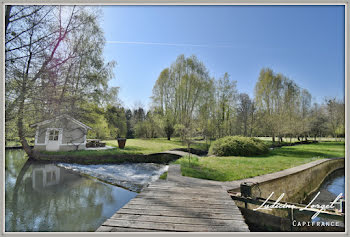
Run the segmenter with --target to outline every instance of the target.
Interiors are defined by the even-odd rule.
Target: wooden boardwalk
[[[179,166],[170,166],[167,181],[159,180],[150,185],[99,227],[96,231],[103,232],[129,232],[154,231],[207,232],[211,231],[218,232],[245,232],[249,230],[240,211],[228,194],[221,186],[214,183],[207,183],[179,175]]]

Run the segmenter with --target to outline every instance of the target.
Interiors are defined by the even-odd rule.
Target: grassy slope
[[[178,140],[173,139],[169,141],[165,139],[127,139],[125,149],[126,152],[134,152],[140,154],[148,154],[160,152],[177,148],[183,147],[182,143]],[[117,140],[108,140],[110,141],[105,141],[107,145],[111,146],[118,147],[118,143]]]
[[[71,151],[47,152],[42,152],[48,154],[63,155],[86,156],[92,156],[122,154],[151,154],[173,149],[178,148],[187,147],[178,139],[174,138],[169,141],[164,138],[158,138],[156,139],[127,139],[125,148],[123,149],[100,150],[100,151],[87,150]],[[118,143],[117,140],[102,141],[106,143],[106,145],[118,147]],[[196,143],[198,144],[191,145],[191,147],[200,149],[204,149],[205,144],[201,142]]]
[[[345,151],[344,142],[322,142],[324,143],[293,146],[278,148],[269,152],[267,155],[252,157],[213,157],[191,158],[192,165],[189,165],[188,158],[181,158],[174,163],[181,164],[182,175],[198,178],[222,181],[229,181],[242,179],[275,172],[286,169],[316,160],[321,158],[334,157],[344,157]]]
[[[155,138],[153,139],[127,139],[125,149],[131,151],[138,152],[138,154],[148,154],[160,152],[178,148],[182,148],[187,147],[177,138],[173,138],[169,141],[165,138]],[[205,149],[205,144],[201,142],[198,142],[190,147],[200,149]],[[118,147],[118,142],[115,140],[111,140],[109,141],[105,141],[107,145],[111,146]]]

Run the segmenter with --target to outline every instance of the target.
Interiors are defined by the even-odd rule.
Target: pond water
[[[320,192],[319,197],[318,195],[314,202],[315,203],[325,204],[331,202],[340,194],[342,194],[345,198],[345,169],[338,169],[333,172],[329,175],[328,175],[321,185],[319,189],[314,193],[309,196],[303,203],[308,204],[315,196],[318,192]]]
[[[77,167],[60,164],[70,169],[64,168],[51,163],[41,163],[28,161],[24,151],[20,150],[5,150],[5,231],[9,232],[16,231],[67,231],[71,232],[78,231],[94,231],[107,219],[137,195],[137,193],[129,190],[102,182],[97,179],[79,173],[74,171]],[[144,177],[138,182],[144,185],[149,182],[155,179],[153,177],[146,179],[147,174],[142,174],[141,168],[133,172]],[[117,168],[109,170],[110,174],[108,175],[108,166],[103,169],[107,171],[105,177],[109,177]],[[101,167],[95,167],[90,170],[98,169],[102,175],[103,173]],[[133,168],[129,167],[130,175]],[[85,168],[89,170],[87,167],[79,167],[80,169]],[[151,168],[146,166],[146,170]]]
[[[303,203],[305,204],[309,204],[313,199],[318,192],[320,192],[320,193],[313,202],[313,204],[321,204],[319,205],[325,204],[325,205],[329,204],[334,201],[337,197],[338,195],[342,194],[344,200],[345,198],[345,169],[338,169],[333,172],[329,175],[326,178],[323,182],[318,190],[314,193],[309,196]],[[326,217],[317,217],[311,221],[314,221],[312,222],[322,221],[327,222],[325,221],[330,221],[335,220],[339,222],[340,222],[340,226],[344,227],[344,222],[338,219],[334,219],[330,217],[324,218]],[[338,207],[338,205],[335,206]]]

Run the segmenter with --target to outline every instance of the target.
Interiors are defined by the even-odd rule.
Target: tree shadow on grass
[[[138,154],[142,154],[145,149],[141,147],[135,146],[126,146],[122,149],[118,148],[120,147],[116,147],[117,149],[117,153],[122,153],[129,154],[127,153]]]
[[[262,157],[269,157],[280,156],[284,157],[303,158],[322,157],[332,157],[332,155],[327,152],[317,152],[313,151],[297,150],[274,150],[276,151],[271,151],[271,153],[270,154],[259,156]]]

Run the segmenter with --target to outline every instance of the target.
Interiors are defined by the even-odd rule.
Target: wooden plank
[[[229,225],[235,223],[240,225],[245,224],[245,222],[241,220],[235,219],[222,219],[208,218],[204,218],[192,217],[191,215],[184,217],[162,216],[147,215],[133,214],[117,214],[113,216],[109,219],[118,220],[132,220],[146,222],[168,223],[189,224],[201,224],[205,225],[218,226]]]
[[[214,231],[219,232],[240,231],[244,231],[244,228],[239,228],[242,226],[237,224],[237,228],[235,225],[216,226],[193,224],[189,224],[167,223],[146,222],[127,220],[117,220],[109,219],[103,224],[104,226],[121,227],[138,228],[159,230],[182,231],[188,231],[205,232]]]
[[[144,206],[146,205],[132,204],[128,204],[128,206],[123,207],[123,209],[142,210],[150,210],[148,209],[155,211],[174,211],[179,210],[178,207],[174,207],[163,205],[150,205]],[[237,211],[235,210],[230,209],[224,208],[226,209],[220,209],[208,207],[186,207],[186,210],[190,210],[194,212],[208,212],[226,214],[232,214]],[[240,214],[240,212],[238,211],[236,212]]]
[[[202,198],[186,197],[163,198],[159,198],[155,197],[154,198],[150,197],[143,197],[141,198],[136,198],[130,201],[129,203],[137,203],[142,202],[146,204],[154,203],[158,203],[163,204],[161,203],[172,204],[187,204],[187,206],[191,204],[204,204],[217,205],[229,207],[230,206],[235,206],[234,202],[230,200],[224,200],[206,199]]]
[[[207,188],[209,189],[203,188],[198,188],[194,187],[188,188],[176,187],[170,188],[155,188],[151,187],[153,188],[146,188],[141,191],[141,193],[152,192],[180,192],[185,193],[201,194],[218,194],[222,195],[225,191],[221,189],[213,188]]]
[[[200,194],[197,192],[186,193],[180,192],[175,192],[171,191],[167,192],[161,191],[153,192],[143,192],[137,195],[137,197],[149,197],[147,196],[156,197],[169,197],[188,196],[197,196],[203,198],[210,198],[222,200],[232,200],[229,195],[225,196],[221,194],[222,195],[218,195],[218,193],[212,194]]]
[[[103,225],[99,227],[96,231],[97,232],[110,232],[112,229],[112,227],[107,226],[103,226]]]
[[[172,177],[176,179],[177,177],[181,178],[173,181],[169,180],[168,179],[165,183],[161,180],[156,181],[148,185],[148,187],[156,186],[161,187],[163,183],[164,185],[164,187],[169,186],[178,186],[176,187],[182,186],[186,187],[195,186],[199,187],[201,186],[212,187],[216,187],[221,188],[221,182],[212,181],[206,182],[209,180],[199,180],[194,178],[187,179],[189,178],[183,179],[182,178],[184,177],[178,176],[174,176]],[[169,169],[168,172],[169,174]]]
[[[176,202],[158,203],[145,202],[145,200],[139,200],[141,201],[136,201],[132,203],[127,204],[122,208],[127,208],[131,209],[134,205],[143,205],[151,207],[157,207],[161,210],[161,207],[168,207],[174,210],[178,209],[179,210],[183,210],[191,208],[201,209],[216,210],[219,212],[227,211],[228,212],[236,212],[240,213],[238,207],[232,206],[233,207],[229,207],[226,205],[211,205],[207,203],[191,203],[186,203],[182,205],[181,204],[180,202],[174,203]]]
[[[175,193],[179,194],[183,193],[190,194],[213,195],[223,195],[224,191],[223,193],[222,190],[217,189],[205,190],[205,192],[201,189],[195,189],[191,188],[187,189],[179,188],[147,188],[142,190],[141,194],[146,193],[164,192],[165,193]]]
[[[229,206],[221,203],[207,203],[203,202],[201,203],[195,202],[191,202],[183,200],[163,201],[154,199],[152,202],[152,200],[138,199],[134,199],[129,202],[125,207],[126,207],[130,204],[149,205],[165,206],[181,208],[186,208],[191,207],[202,208],[223,209],[230,210],[228,209],[236,210],[234,209],[239,209],[233,204]]]
[[[159,184],[156,185],[151,185],[143,189],[144,190],[165,189],[164,190],[176,189],[181,190],[187,191],[185,190],[192,191],[197,190],[201,192],[205,191],[206,192],[212,192],[220,190],[223,191],[222,187],[218,186],[206,186],[190,185],[168,185],[164,184],[164,185]]]
[[[142,222],[136,221],[120,220],[116,220],[108,219],[104,224],[104,225],[117,228],[122,227],[142,229],[154,230],[163,231],[192,231],[194,230],[207,232],[211,229],[207,227],[209,226],[201,225],[196,225],[180,224],[164,223]]]
[[[130,210],[140,211],[144,210],[163,211],[171,211],[182,212],[187,210],[189,211],[201,213],[211,213],[224,214],[241,215],[241,213],[238,208],[237,208],[230,210],[226,208],[222,208],[218,209],[219,208],[199,207],[189,207],[169,206],[162,206],[148,205],[148,210],[147,208],[141,209],[133,208],[133,206],[126,206],[119,210],[127,211]]]
[[[109,229],[110,227],[110,231],[108,232],[166,232],[166,230],[159,230],[149,229],[135,228],[119,227],[112,227],[108,226]]]
[[[187,217],[206,218],[210,218],[228,220],[243,220],[242,215],[237,213],[237,214],[220,213],[210,212],[200,212],[189,210],[187,212],[183,211],[169,210],[144,210],[126,209],[122,209],[119,211],[110,218],[112,218],[116,217],[120,214],[124,214],[145,215],[161,216],[178,217]]]
[[[226,197],[231,198],[227,192],[227,195],[225,195],[225,193],[220,190],[216,190],[205,192],[202,191],[204,190],[192,190],[172,189],[144,189],[137,195],[148,194],[153,194],[160,193],[158,194],[177,195],[196,195],[205,196],[222,197]]]
[[[196,195],[200,195],[198,194],[205,195],[218,195],[223,196],[224,192],[221,190],[216,189],[206,190],[205,191],[201,189],[196,189],[190,188],[192,189],[174,188],[146,188],[148,189],[143,189],[140,193],[140,194],[149,193],[166,193],[187,194],[192,195],[190,194]]]
[[[158,196],[156,193],[154,196],[148,195],[141,195],[136,198],[141,198],[144,200],[153,200],[172,201],[180,201],[199,202],[204,202],[208,203],[230,205],[231,204],[235,201],[222,198],[208,198],[199,196],[170,196],[172,195],[164,196]]]
[[[177,174],[171,176],[173,181],[157,181],[151,184],[104,223],[100,230],[129,232],[148,231],[191,231],[200,232],[215,231],[219,232],[244,231],[249,231],[249,230],[240,211],[228,193],[219,185],[190,178],[183,177]]]
[[[186,183],[172,182],[166,181],[168,182],[161,181],[163,182],[155,182],[147,186],[145,189],[152,188],[178,188],[189,189],[193,187],[196,189],[202,189],[203,191],[203,187],[205,187],[209,189],[222,189],[222,187],[221,185],[217,185],[205,184],[205,185],[198,183]]]

